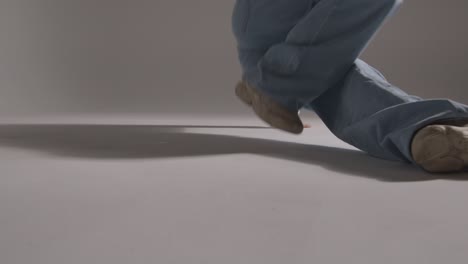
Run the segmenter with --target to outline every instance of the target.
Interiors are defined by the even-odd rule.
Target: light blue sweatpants
[[[303,108],[315,111],[333,133],[342,140],[376,157],[415,164],[410,151],[412,138],[418,130],[430,124],[453,120],[468,120],[468,106],[448,99],[424,100],[420,97],[409,95],[386,80],[381,73],[358,58],[369,42],[386,20],[401,5],[401,0],[237,0],[232,18],[233,28],[238,44],[239,59],[243,70],[243,79],[271,97],[292,111],[297,111]]]

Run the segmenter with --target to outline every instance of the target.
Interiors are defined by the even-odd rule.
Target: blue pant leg
[[[313,109],[336,136],[346,142],[376,157],[391,160],[408,162],[416,164],[411,156],[411,142],[414,135],[418,130],[430,124],[441,123],[445,120],[468,120],[468,106],[448,99],[438,99],[424,100],[420,97],[409,95],[397,87],[389,83],[382,74],[361,60],[357,60],[342,82],[330,89],[307,106]]]
[[[253,75],[258,74],[258,64],[261,59],[269,48],[278,43],[284,42],[289,32],[306,13],[310,6],[311,0],[236,0],[232,18],[232,29],[237,41],[237,47],[239,59],[243,71],[244,79],[251,79],[258,78]]]
[[[310,9],[288,33],[285,40],[270,47],[258,63],[257,72],[250,81],[256,86],[276,98],[283,98],[288,103],[296,101],[297,107],[303,105],[313,100],[328,89],[342,80],[360,54],[385,21],[397,8],[402,1],[394,0],[320,0]],[[272,20],[276,19],[272,16]]]
[[[260,74],[259,63],[267,51],[276,44],[285,42],[289,33],[299,22],[311,10],[318,0],[236,0],[232,18],[232,29],[237,41],[237,47],[239,59],[242,69],[242,79],[252,84],[261,79]],[[275,98],[281,103],[287,99],[283,98]]]

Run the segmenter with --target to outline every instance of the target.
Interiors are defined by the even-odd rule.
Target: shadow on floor
[[[441,179],[458,180],[468,180],[468,174],[429,174],[412,165],[378,159],[372,157],[360,151],[271,140],[223,135],[215,135],[184,132],[185,128],[192,128],[196,126],[152,126],[116,125],[0,125],[0,146],[25,149],[43,152],[50,155],[94,159],[150,159],[235,154],[252,154],[271,157],[320,166],[329,170],[351,175],[384,181],[395,182],[426,181]]]

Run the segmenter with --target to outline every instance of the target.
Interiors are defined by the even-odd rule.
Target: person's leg
[[[386,19],[399,4],[401,0],[299,0],[295,1],[285,0],[238,0],[233,15],[233,29],[238,41],[239,58],[243,69],[243,79],[261,92],[266,94],[292,111],[296,111],[342,80],[362,51]]]
[[[333,0],[299,1],[292,4],[287,0],[238,0],[234,14],[233,25],[239,45],[239,56],[243,69],[243,80],[254,85],[261,95],[263,92],[292,111],[304,107],[316,111],[333,133],[343,140],[377,157],[392,160],[412,162],[417,165],[421,165],[413,156],[412,149],[423,149],[423,158],[428,153],[437,152],[436,158],[441,155],[454,155],[468,166],[468,148],[467,129],[451,135],[439,133],[439,137],[446,141],[445,145],[435,146],[430,144],[431,138],[421,136],[430,125],[457,120],[461,120],[460,124],[468,123],[468,106],[447,99],[431,100],[424,100],[418,97],[409,95],[388,83],[380,73],[362,61],[356,59],[385,20],[401,1],[389,0]],[[445,129],[450,132],[455,129]]]
[[[289,103],[287,97],[273,98],[270,94],[266,94],[253,85],[254,81],[260,79],[259,63],[267,51],[276,44],[284,42],[288,34],[297,24],[315,5],[316,0],[237,0],[235,6],[232,19],[233,32],[237,39],[239,59],[242,67],[243,73],[242,81],[237,85],[235,90],[236,94],[240,99],[254,110],[258,117],[273,127],[296,134],[302,133],[303,129],[303,125],[294,102]],[[290,104],[295,107],[289,107]]]
[[[305,17],[315,4],[313,0],[237,0],[234,9],[232,17],[232,29],[237,41],[238,56],[243,72],[243,79],[252,82],[260,77],[259,63],[268,50],[273,46],[286,40],[288,33]]]
[[[401,161],[421,165],[420,161],[415,160],[411,149],[414,136],[419,130],[427,127],[432,124],[448,124],[460,126],[468,124],[468,106],[448,99],[442,99],[424,100],[419,97],[409,95],[391,84],[375,69],[363,61],[358,60],[343,80],[306,106],[317,113],[331,131],[340,139],[376,157],[390,160]],[[447,148],[447,151],[453,151],[457,148],[466,153],[452,153],[460,156],[468,154],[468,137],[464,139],[462,134],[468,132],[468,128],[463,128],[462,132],[455,135],[454,139],[458,139],[454,146],[448,145],[439,146],[431,145],[437,150],[428,150],[444,154],[440,148]],[[455,170],[460,167],[452,166],[453,162],[444,168],[448,171]],[[431,142],[422,140],[420,144],[434,144]],[[428,160],[433,166],[438,164],[433,160]],[[468,158],[459,158],[465,159],[468,164]]]

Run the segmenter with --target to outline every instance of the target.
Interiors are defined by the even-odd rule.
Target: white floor
[[[0,264],[126,264],[130,263],[221,264],[289,264],[386,263],[465,264],[468,258],[468,175],[430,175],[408,165],[380,160],[370,157],[339,141],[318,121],[312,121],[312,128],[299,137],[260,127],[256,120],[222,119],[201,120],[166,117],[149,120],[143,118],[124,121],[115,118],[93,119],[2,120],[16,125],[0,125]],[[37,125],[18,125],[33,122]]]

